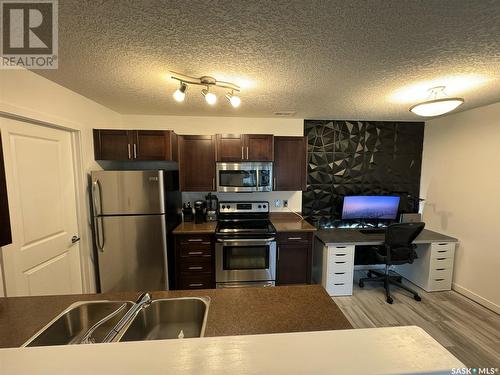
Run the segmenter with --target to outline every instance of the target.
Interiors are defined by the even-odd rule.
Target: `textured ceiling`
[[[461,110],[500,101],[500,0],[369,0],[332,1],[233,0],[215,1],[59,0],[59,69],[55,71],[37,71],[43,76],[121,113],[128,114],[153,114],[270,117],[277,111],[293,111],[298,118],[372,119],[416,119],[407,107],[427,95],[425,91],[433,85],[447,84],[447,94],[464,96],[466,102]],[[176,103],[171,96],[178,84],[167,77],[170,70],[196,76],[211,75],[220,80],[231,80],[243,86],[241,107],[235,110],[222,100],[224,91],[218,91],[220,103],[210,108],[200,94],[201,87],[190,86],[185,103]]]

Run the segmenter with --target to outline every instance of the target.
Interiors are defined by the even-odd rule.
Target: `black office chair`
[[[390,290],[389,285],[392,284],[408,291],[413,294],[415,301],[421,301],[421,297],[412,289],[402,284],[402,277],[393,271],[391,275],[389,271],[389,266],[411,263],[418,257],[415,251],[416,245],[412,244],[416,237],[421,233],[425,226],[425,223],[418,222],[416,223],[401,223],[389,225],[386,230],[385,237],[385,242],[383,246],[374,247],[376,257],[378,262],[385,263],[385,272],[381,272],[376,270],[369,270],[366,278],[359,279],[359,285],[362,289],[366,281],[374,281],[383,282],[386,293],[386,302],[392,305],[393,299],[390,294]],[[376,277],[371,276],[376,274]]]

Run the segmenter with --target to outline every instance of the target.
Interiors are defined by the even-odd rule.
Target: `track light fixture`
[[[185,93],[187,89],[187,85],[183,82],[181,81],[180,87],[174,92],[173,97],[177,102],[183,102],[185,98]]]
[[[441,115],[452,111],[462,104],[463,104],[465,99],[456,97],[451,98],[446,96],[444,92],[446,86],[437,86],[429,89],[429,100],[412,106],[409,110],[417,115],[425,117],[429,117]]]
[[[241,103],[241,98],[234,93],[240,93],[240,88],[238,85],[228,82],[218,81],[214,78],[209,76],[203,76],[199,78],[187,76],[179,73],[171,72],[171,78],[180,82],[180,87],[174,92],[173,96],[176,101],[181,102],[184,100],[188,84],[195,85],[206,86],[201,92],[208,104],[213,106],[217,101],[217,96],[209,90],[214,87],[218,87],[232,90],[225,95],[225,96],[230,104],[235,108],[239,107]]]

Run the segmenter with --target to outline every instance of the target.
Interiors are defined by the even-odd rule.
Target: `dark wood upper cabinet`
[[[150,130],[139,130],[134,132],[134,157],[138,160],[177,160],[177,135],[172,131]]]
[[[111,160],[115,161],[132,160],[155,160],[159,161],[164,160],[177,160],[177,136],[173,131],[153,130],[122,130],[100,129],[94,129],[93,133],[94,137],[94,151],[96,160]]]
[[[247,160],[252,161],[274,161],[274,152],[273,135],[261,135],[247,134],[245,136],[246,150],[246,154]]]
[[[11,234],[10,219],[7,194],[6,183],[5,171],[2,146],[1,135],[0,133],[0,246],[4,246],[12,242]]]
[[[307,141],[306,137],[276,136],[274,139],[275,159],[274,168],[274,178],[275,178],[273,190],[278,191],[291,191],[306,190],[307,184]]]
[[[179,136],[179,167],[181,191],[195,191],[200,192],[215,191],[215,136],[191,135]]]
[[[274,161],[274,154],[273,135],[253,134],[219,134],[215,137],[217,138],[217,161],[226,162],[257,161]]]
[[[217,161],[226,162],[242,161],[245,160],[246,154],[245,155],[244,137],[239,134],[217,134],[216,141]]]
[[[93,129],[94,143],[94,152],[96,160],[132,160],[131,136],[130,131],[124,130],[115,130]]]

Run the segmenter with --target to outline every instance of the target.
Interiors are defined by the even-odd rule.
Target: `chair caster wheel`
[[[364,282],[363,281],[359,281],[358,285],[359,285],[360,288],[363,288],[364,286]]]
[[[367,275],[368,278],[372,278],[372,273],[370,272],[368,272]]]
[[[392,304],[393,302],[393,301],[392,297],[387,297],[386,300],[387,303]]]
[[[416,301],[421,301],[421,297],[419,295],[415,295],[414,298]]]

